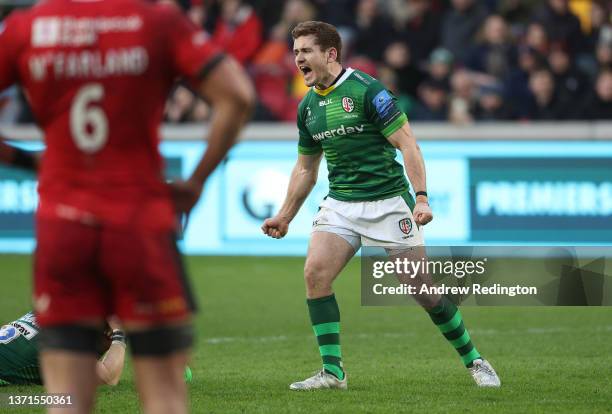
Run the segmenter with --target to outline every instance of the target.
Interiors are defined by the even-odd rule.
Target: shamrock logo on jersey
[[[342,102],[342,106],[345,112],[352,112],[354,109],[354,104],[353,100],[349,97],[343,97]]]

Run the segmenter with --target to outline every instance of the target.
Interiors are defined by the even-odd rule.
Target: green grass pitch
[[[187,263],[200,308],[197,320],[198,340],[191,365],[194,378],[189,385],[192,413],[353,413],[357,412],[378,413],[414,412],[443,413],[537,413],[568,412],[595,413],[612,412],[612,308],[463,308],[464,319],[476,346],[494,365],[502,380],[502,389],[477,389],[452,348],[443,338],[422,310],[416,307],[366,308],[360,306],[359,287],[359,261],[352,261],[336,283],[336,292],[341,309],[343,354],[349,380],[349,390],[297,393],[288,391],[288,383],[311,375],[321,364],[307,314],[302,277],[303,258],[189,257]],[[7,322],[26,312],[30,306],[30,276],[31,258],[27,256],[0,256],[2,279],[1,322]],[[100,389],[96,413],[138,413],[134,383],[129,362],[118,387]],[[0,391],[17,394],[41,392],[40,387],[5,387]],[[31,412],[24,409],[17,410],[0,407],[0,412]]]

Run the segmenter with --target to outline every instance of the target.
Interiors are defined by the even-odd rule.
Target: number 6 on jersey
[[[102,109],[93,105],[101,101],[104,96],[104,89],[102,85],[97,83],[92,83],[84,86],[77,92],[73,100],[70,111],[70,131],[76,146],[85,153],[92,154],[100,150],[106,144],[108,137],[108,123],[107,118]]]

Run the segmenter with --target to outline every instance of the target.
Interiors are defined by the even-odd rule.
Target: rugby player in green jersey
[[[16,320],[0,327],[0,385],[23,384],[35,384],[42,385],[39,360],[38,339],[39,328],[32,311]],[[119,328],[118,324],[110,320],[106,335],[109,343],[101,344],[103,354],[97,363],[96,370],[100,384],[116,385],[119,381],[124,366],[126,343],[124,334]]]
[[[316,182],[320,161],[324,153],[329,173],[330,190],[314,220],[304,271],[308,309],[324,367],[316,375],[290,385],[291,390],[307,390],[327,388],[347,389],[347,377],[343,367],[340,343],[340,313],[332,288],[333,281],[362,244],[384,247],[389,255],[417,260],[423,256],[423,227],[434,218],[428,203],[424,162],[406,116],[397,107],[396,100],[379,81],[363,72],[343,67],[341,63],[341,40],[335,27],[326,23],[309,21],[298,24],[293,30],[295,62],[304,77],[305,84],[311,88],[299,105],[297,123],[299,132],[298,159],[291,176],[286,199],[277,215],[266,220],[262,227],[263,232],[274,239],[286,236],[289,225]],[[457,307],[446,298],[438,295],[419,295],[414,298],[428,313],[441,332],[457,351],[478,386],[500,386],[500,380],[489,363],[483,359],[473,344]],[[402,153],[406,172],[415,190],[416,200],[408,193],[409,187],[401,164],[396,161],[396,149]],[[426,274],[420,274],[413,282],[431,283]]]

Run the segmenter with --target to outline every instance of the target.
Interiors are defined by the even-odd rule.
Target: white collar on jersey
[[[354,71],[354,69],[349,67],[350,68],[346,68],[346,70],[344,74],[333,84],[327,88],[322,90],[317,88],[315,87],[317,86],[312,86],[312,90],[316,93],[324,96],[328,94],[343,83]]]

